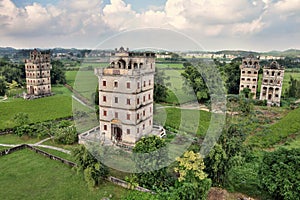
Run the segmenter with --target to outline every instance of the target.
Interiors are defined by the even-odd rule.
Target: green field
[[[89,190],[81,174],[76,174],[76,172],[69,167],[57,161],[51,160],[29,150],[25,149],[6,156],[0,157],[0,183],[3,187],[0,188],[0,199],[10,200],[21,199],[58,199],[63,200],[76,199],[80,200],[85,199],[93,199],[98,200],[102,198],[107,197],[111,194],[113,199],[119,199],[122,195],[126,194],[127,190],[108,182],[103,183],[99,188],[92,191]]]
[[[154,116],[154,122],[162,125],[167,126],[184,131],[190,133],[196,133],[203,136],[205,135],[210,123],[211,117],[211,113],[205,111],[199,110],[180,109],[178,108],[162,108],[164,109],[159,109],[155,111]]]
[[[66,88],[62,86],[56,86],[51,89],[56,95],[48,97],[32,100],[25,100],[20,98],[16,99],[10,99],[6,102],[0,102],[0,111],[1,115],[0,122],[0,129],[11,128],[15,125],[12,119],[14,115],[20,112],[27,113],[29,116],[30,122],[32,123],[50,120],[72,116],[72,107],[71,92]]]
[[[182,63],[156,63],[156,68],[159,69],[165,69],[167,68],[172,69],[170,68],[175,69],[182,69],[184,68]]]
[[[267,124],[262,127],[262,130],[249,137],[248,143],[256,146],[265,147],[269,147],[274,145],[278,143],[286,141],[289,137],[294,138],[292,137],[297,137],[300,133],[300,108],[299,108],[289,112],[288,114],[273,124]]]
[[[67,84],[73,87],[74,85],[74,84],[76,77],[77,71],[66,71],[66,78]]]

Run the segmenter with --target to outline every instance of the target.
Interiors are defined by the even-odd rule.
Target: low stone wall
[[[123,180],[119,179],[115,177],[110,176],[109,178],[108,176],[108,180],[113,183],[120,186],[128,189],[129,187],[127,182]],[[134,188],[136,189],[135,190],[143,192],[147,192],[150,193],[155,194],[154,192],[145,188],[138,186]]]
[[[23,144],[21,145],[7,149],[0,151],[0,156],[2,156],[7,155],[20,150],[25,149],[27,145],[25,144]]]
[[[2,156],[10,154],[19,150],[21,150],[27,148],[37,153],[49,158],[53,160],[57,160],[71,167],[77,166],[76,165],[76,163],[74,163],[65,159],[61,158],[57,156],[55,156],[51,154],[36,148],[26,144],[23,144],[12,148],[1,151],[0,152],[0,156]]]

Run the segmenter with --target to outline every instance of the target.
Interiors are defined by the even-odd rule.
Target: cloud
[[[100,0],[61,0],[56,4],[52,4],[42,5],[37,3],[33,3],[24,7],[18,7],[10,0],[0,0],[0,34],[1,38],[0,45],[8,44],[11,42],[22,44],[41,45],[46,45],[50,44],[55,45],[66,44],[75,45],[81,43],[93,44],[96,40],[121,31],[146,27],[167,28],[175,30],[194,37],[199,40],[217,41],[221,39],[231,41],[232,37],[247,41],[250,37],[253,41],[266,40],[270,40],[275,37],[288,44],[291,39],[295,40],[299,36],[300,30],[300,0],[220,0],[216,1],[210,0],[166,0],[166,4],[159,6],[148,6],[143,9],[138,11],[133,9],[131,5],[124,0],[110,0],[109,4],[103,5]]]

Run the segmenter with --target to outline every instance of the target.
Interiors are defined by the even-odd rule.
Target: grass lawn
[[[16,135],[12,134],[7,134],[5,135],[1,135],[0,138],[0,143],[5,144],[32,144],[36,143],[42,139],[35,138],[31,138],[27,136],[23,135],[25,136],[20,137]]]
[[[11,148],[10,147],[0,146],[0,151],[7,149]]]
[[[159,123],[165,122],[165,123],[161,125],[167,126],[184,131],[190,133],[196,133],[199,135],[205,135],[210,123],[211,117],[211,113],[205,111],[197,110],[182,109],[174,108],[166,108],[162,109],[158,109],[154,115],[154,122]]]
[[[61,118],[72,116],[72,107],[71,92],[66,88],[62,86],[56,86],[52,88],[52,89],[55,94],[54,96],[46,97],[33,100],[25,100],[20,98],[16,99],[6,102],[0,102],[0,130],[2,129],[14,127],[15,125],[12,119],[14,115],[20,112],[28,113],[31,124],[32,123],[56,119]]]
[[[77,199],[81,200],[84,199],[93,199],[98,200],[104,197],[108,197],[112,193],[112,199],[120,199],[121,196],[127,193],[127,190],[108,182],[103,183],[100,187],[91,192],[88,188],[81,174],[78,174],[69,167],[59,162],[44,157],[29,150],[25,149],[6,156],[0,157],[0,184],[4,186],[0,188],[0,199],[10,200],[21,199],[58,199],[62,200]]]
[[[182,63],[156,63],[156,68],[161,69],[169,68],[176,69],[182,69],[184,68]]]

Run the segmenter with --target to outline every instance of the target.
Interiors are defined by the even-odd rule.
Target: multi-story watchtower
[[[34,50],[30,52],[30,58],[25,60],[26,83],[27,85],[27,94],[30,95],[38,96],[51,94],[51,82],[50,71],[52,67],[50,63],[50,53],[48,52],[41,52],[35,49]]]
[[[99,105],[100,133],[105,136],[105,140],[109,140],[114,143],[132,146],[142,137],[151,133],[153,125],[153,93],[154,85],[155,63],[155,53],[149,52],[131,52],[121,47],[121,48],[113,53],[110,59],[110,64],[108,67],[95,69],[95,73],[98,77],[99,81]]]
[[[263,78],[261,88],[260,96],[260,100],[267,100],[267,104],[268,106],[277,105],[275,106],[280,106],[280,101],[281,97],[283,80],[284,76],[284,67],[280,65],[275,61],[273,61],[268,65],[263,68]]]
[[[258,72],[260,68],[259,61],[259,59],[258,59],[253,56],[248,56],[250,57],[245,58],[242,60],[242,64],[240,66],[241,72],[240,81],[240,85],[239,89],[240,93],[246,88],[249,88],[251,93],[252,93],[254,100],[256,97],[257,86],[258,78]]]

